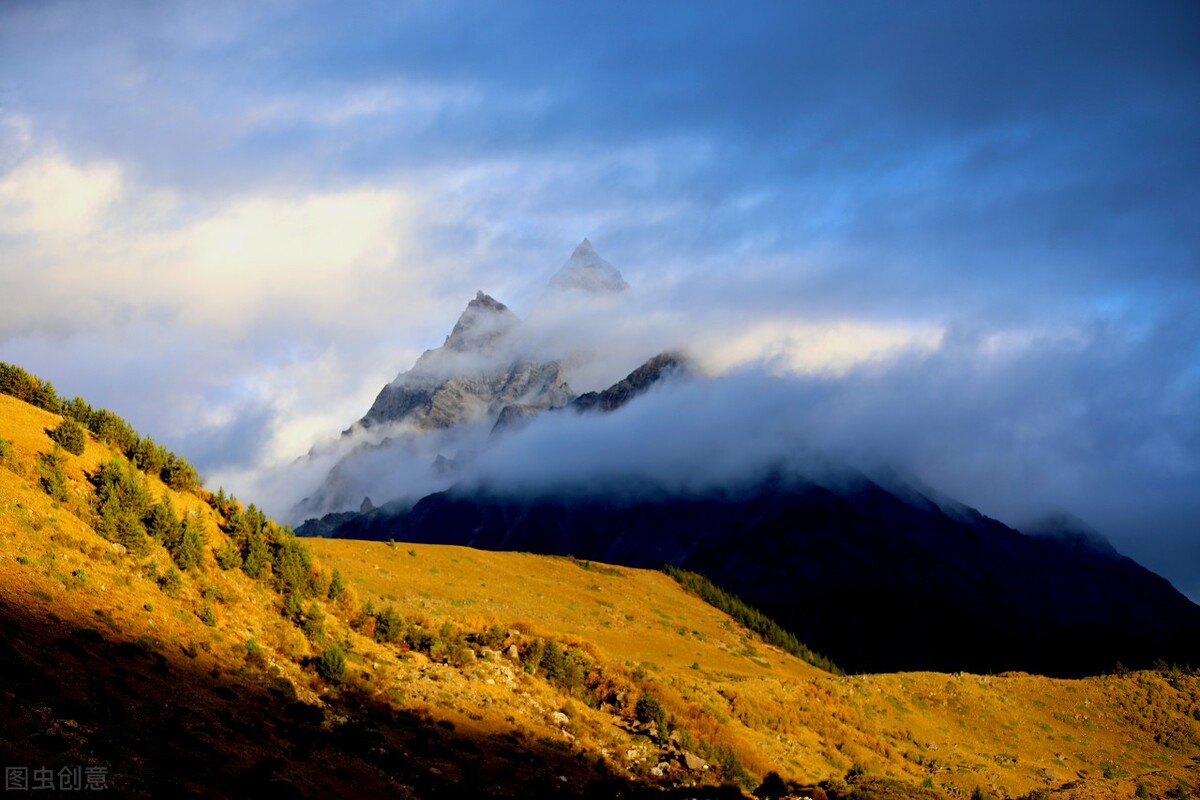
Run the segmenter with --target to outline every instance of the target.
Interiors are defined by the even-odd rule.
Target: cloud
[[[645,485],[683,493],[739,486],[782,464],[809,475],[845,465],[872,472],[884,466],[911,474],[940,491],[1018,527],[1055,512],[1073,512],[1110,537],[1119,549],[1174,578],[1195,597],[1200,564],[1195,538],[1200,502],[1191,489],[1200,478],[1200,425],[1192,411],[1200,400],[1200,372],[1179,372],[1159,360],[1159,347],[1182,331],[1101,325],[1014,336],[952,329],[935,346],[911,348],[895,358],[863,361],[838,371],[782,375],[748,367],[718,378],[666,385],[610,415],[545,414],[524,429],[503,437],[481,453],[464,481],[516,492],[603,490],[607,486]],[[1195,334],[1195,323],[1180,323]]]
[[[41,326],[103,324],[118,308],[171,315],[190,325],[208,325],[230,336],[283,315],[299,315],[323,325],[335,322],[357,303],[361,284],[373,284],[398,296],[418,294],[423,282],[404,260],[412,255],[404,246],[416,196],[405,187],[358,187],[341,191],[233,196],[215,207],[191,208],[175,191],[130,185],[118,164],[79,165],[54,152],[25,160],[0,179],[0,250],[11,264],[27,265],[26,269],[7,269],[0,276],[11,292],[31,299],[0,323],[11,332],[36,330]]]

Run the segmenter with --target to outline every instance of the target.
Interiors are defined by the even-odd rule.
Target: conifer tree
[[[50,430],[49,437],[66,451],[74,455],[81,455],[84,451],[86,436],[83,428],[75,420],[65,417],[56,427]]]
[[[145,521],[147,533],[154,540],[167,547],[176,537],[181,522],[175,513],[169,497],[165,495],[160,501],[152,507]]]
[[[172,557],[181,570],[189,570],[202,564],[204,541],[201,523],[191,514],[187,514],[179,526],[179,536],[170,552]]]
[[[68,494],[64,468],[64,460],[61,449],[56,443],[50,454],[42,454],[39,458],[38,468],[40,475],[40,482],[43,489],[46,493],[59,502],[67,502]]]

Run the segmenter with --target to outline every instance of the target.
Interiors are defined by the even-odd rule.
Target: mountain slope
[[[969,796],[977,786],[993,797],[1018,797],[1043,787],[1055,798],[1131,797],[1139,780],[1160,795],[1181,780],[1200,785],[1200,769],[1188,760],[1200,753],[1200,687],[1195,677],[1169,670],[1070,681],[1016,673],[994,676],[917,672],[836,677],[762,643],[723,614],[697,601],[663,573],[568,559],[449,546],[328,539],[310,542],[315,553],[347,575],[363,597],[436,619],[491,618],[517,620],[517,626],[560,631],[590,643],[611,662],[630,664],[655,680],[660,696],[680,722],[699,727],[708,712],[738,740],[746,764],[761,759],[786,777],[806,784],[842,776],[859,762],[869,774],[899,779],[895,797],[919,797],[922,783],[936,787],[930,795]],[[866,796],[889,796],[873,785]],[[824,786],[846,789],[845,784],[835,779]]]
[[[906,500],[859,475],[825,483],[773,480],[736,493],[684,496],[644,487],[591,487],[571,493],[518,496],[455,489],[430,496],[398,515],[385,507],[336,527],[335,536],[462,544],[483,548],[563,554],[633,566],[676,565],[699,572],[763,609],[808,643],[851,670],[925,669],[995,671],[1018,669],[1063,675],[1092,674],[1109,669],[1118,661],[1147,667],[1158,658],[1200,663],[1200,610],[1162,579],[1128,559],[1074,548],[1054,540],[1030,538],[982,515],[952,517],[931,501]]]
[[[592,690],[583,682],[569,695],[559,682],[499,655],[499,647],[525,657],[554,640],[464,620],[452,625],[392,616],[359,605],[352,586],[335,591],[340,579],[269,521],[264,528],[279,545],[257,578],[225,559],[254,508],[207,492],[175,493],[149,475],[142,479],[153,503],[165,498],[204,533],[200,563],[175,571],[179,558],[155,540],[142,541],[137,553],[97,534],[96,476],[121,453],[89,436],[80,457],[59,453],[48,436],[61,417],[0,395],[0,708],[0,753],[6,764],[34,769],[96,768],[117,796],[300,797],[431,797],[538,795],[552,787],[556,795],[635,796],[649,786],[624,762],[606,763],[601,752],[625,752],[634,741],[632,703],[642,685],[617,664],[587,679],[627,687],[629,702],[595,709],[571,698]],[[54,452],[67,493],[53,498],[43,490],[39,461]],[[570,706],[573,735],[567,739],[550,711]],[[284,589],[290,573],[302,582],[297,608]],[[672,783],[714,782],[720,774],[676,776]],[[344,667],[328,666],[331,647],[344,653]],[[413,640],[380,635],[385,621]],[[563,746],[578,737],[586,746]]]
[[[659,382],[670,377],[689,374],[694,371],[688,359],[680,353],[662,353],[650,359],[613,386],[598,392],[589,392],[579,396],[570,403],[570,407],[578,412],[599,411],[613,411],[624,406]]]
[[[177,585],[161,580],[180,557],[153,539],[139,556],[96,533],[96,476],[121,453],[89,435],[80,456],[59,455],[66,494],[53,499],[43,487],[42,456],[56,452],[47,433],[61,422],[57,415],[0,395],[0,714],[0,755],[8,767],[98,769],[114,796],[295,797],[663,797],[741,796],[715,785],[730,780],[752,788],[771,769],[837,798],[850,796],[947,798],[981,788],[1008,796],[1045,786],[1060,798],[1130,796],[1139,781],[1158,794],[1198,778],[1192,760],[1200,755],[1200,687],[1195,676],[1168,670],[1082,681],[924,674],[835,677],[773,648],[663,575],[574,560],[420,545],[315,540],[304,572],[293,571],[298,545],[267,521],[261,524],[276,550],[257,579],[226,557],[256,513],[220,493],[172,491],[151,475],[144,479],[153,501],[166,497],[205,532],[200,563],[179,570]],[[293,578],[306,594],[298,618],[283,590]],[[346,653],[343,673],[325,657],[333,644]]]

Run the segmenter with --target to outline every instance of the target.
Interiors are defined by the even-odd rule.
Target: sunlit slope
[[[66,484],[66,497],[52,498],[41,485],[40,458],[55,449],[47,433],[63,418],[0,395],[0,682],[0,760],[7,765],[49,769],[92,765],[106,770],[108,787],[121,797],[205,796],[401,797],[530,796],[552,785],[557,795],[634,795],[656,783],[717,784],[717,772],[647,776],[666,751],[635,732],[630,710],[636,695],[633,681],[616,673],[611,685],[625,687],[629,703],[603,711],[590,707],[518,662],[476,644],[479,630],[428,631],[440,641],[460,644],[455,663],[442,663],[424,652],[377,640],[350,589],[337,602],[320,594],[305,596],[303,621],[291,616],[269,566],[261,580],[219,565],[215,555],[232,540],[212,494],[173,492],[151,475],[144,478],[154,501],[167,495],[178,512],[194,511],[207,537],[200,564],[179,571],[178,584],[167,590],[160,578],[172,568],[172,556],[156,541],[137,555],[96,533],[92,479],[118,452],[89,437],[82,456],[59,453]],[[323,648],[337,644],[345,653],[345,672],[332,679],[321,671]],[[505,635],[495,644],[527,655],[535,643],[531,636]],[[308,576],[328,587],[331,573],[314,558]]]
[[[146,475],[148,493],[194,513],[206,536],[201,563],[180,570],[179,586],[169,592],[161,580],[174,558],[157,540],[137,555],[96,533],[95,477],[118,453],[89,436],[82,456],[60,455],[67,492],[54,500],[41,484],[40,461],[54,446],[47,434],[62,418],[0,395],[0,439],[7,443],[0,468],[0,736],[0,760],[15,766],[106,765],[118,796],[349,796],[372,797],[542,796],[538,792],[594,797],[654,795],[656,788],[688,787],[689,796],[714,797],[721,782],[752,789],[771,769],[798,783],[822,782],[830,797],[960,797],[979,788],[995,797],[1020,797],[1042,788],[1055,797],[1131,797],[1141,782],[1152,797],[1200,784],[1200,692],[1194,675],[1170,669],[1068,682],[1037,677],[912,674],[835,677],[767,645],[660,573],[523,554],[418,545],[312,540],[303,615],[290,613],[276,564],[254,580],[238,566],[220,566],[216,554],[235,539],[234,513],[207,491],[177,492]],[[345,649],[345,674],[334,681],[317,668],[331,643]],[[551,675],[550,642],[584,669]],[[641,710],[646,697],[662,704],[653,726]],[[334,600],[331,573],[337,568],[348,589]],[[388,618],[401,635],[380,635]]]
[[[1195,676],[1167,671],[1064,681],[1022,674],[989,676],[912,673],[835,677],[755,640],[754,636],[659,573],[521,553],[478,551],[461,547],[312,539],[314,553],[346,574],[365,600],[436,619],[517,625],[540,635],[576,637],[594,644],[605,657],[643,672],[679,705],[699,707],[752,746],[761,761],[796,779],[814,781],[840,775],[860,763],[869,775],[890,776],[912,786],[969,794],[977,787],[1000,798],[1046,789],[1056,797],[1132,797],[1140,781],[1157,793],[1176,788],[1179,780],[1200,786],[1200,693]]]
[[[616,662],[648,663],[665,672],[700,671],[735,679],[776,675],[802,679],[825,673],[796,658],[762,643],[727,616],[681,588],[673,579],[661,573],[530,554],[487,551],[455,546],[403,545],[327,539],[305,540],[319,557],[350,575],[361,596],[381,605],[392,604],[401,612],[459,619],[475,617],[504,624],[527,622],[531,627],[590,641]]]

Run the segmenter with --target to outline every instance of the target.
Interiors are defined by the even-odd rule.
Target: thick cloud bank
[[[1200,517],[1200,419],[1200,374],[1178,373],[1160,355],[1187,327],[1135,331],[1101,326],[1018,338],[951,330],[938,348],[856,367],[837,375],[797,375],[750,367],[718,377],[668,382],[616,412],[606,415],[544,414],[527,427],[494,440],[462,475],[463,483],[517,492],[596,489],[647,484],[675,493],[735,488],[780,467],[819,477],[843,465],[871,472],[885,467],[912,474],[934,488],[1019,528],[1055,513],[1073,513],[1110,538],[1120,550],[1171,576],[1182,589],[1197,597],[1200,554],[1196,525]]]

